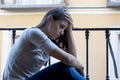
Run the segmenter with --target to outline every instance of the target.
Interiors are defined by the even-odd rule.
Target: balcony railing
[[[109,57],[109,52],[108,52],[110,48],[110,51],[114,65],[115,77],[118,78],[118,69],[117,71],[116,63],[113,51],[112,49],[112,45],[110,43],[110,31],[120,31],[120,28],[73,28],[73,31],[84,31],[85,32],[86,46],[86,80],[89,80],[90,79],[89,74],[89,46],[88,48],[89,42],[89,33],[90,35],[89,31],[104,31],[105,32],[106,40],[106,75],[105,73],[106,76],[106,80],[110,80],[109,71],[109,59],[108,55]],[[0,28],[0,31],[12,31],[12,39],[14,41],[12,41],[14,45],[15,40],[16,32],[22,30],[26,29],[24,28]],[[49,60],[49,64],[50,66],[50,62]]]

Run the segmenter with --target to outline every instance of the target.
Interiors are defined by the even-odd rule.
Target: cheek
[[[58,34],[58,31],[56,30],[52,30],[51,34],[54,35]]]
[[[51,32],[54,34],[58,33],[59,31],[59,30],[56,25],[55,27],[51,28]]]
[[[54,28],[50,30],[49,33],[50,36],[53,37],[57,34],[58,34],[58,30],[57,30]]]
[[[56,35],[60,34],[59,33],[59,26],[55,24],[50,26],[49,27],[48,29],[49,37],[53,38],[57,36]]]

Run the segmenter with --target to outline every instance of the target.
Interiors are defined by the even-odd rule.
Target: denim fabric
[[[48,67],[44,69],[43,69],[32,76],[29,78],[25,80],[85,80],[85,78],[79,73],[78,72],[74,67],[71,67],[66,65],[61,62],[57,62],[59,63],[54,63],[56,64],[51,65]]]
[[[70,73],[68,73],[72,76],[72,80],[86,80],[74,67],[70,67],[68,68]]]

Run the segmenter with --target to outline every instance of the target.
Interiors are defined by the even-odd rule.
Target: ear
[[[51,15],[50,14],[47,18],[47,22],[53,21],[53,16]]]

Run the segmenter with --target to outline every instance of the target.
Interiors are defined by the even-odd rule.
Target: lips
[[[56,39],[57,39],[61,36],[58,35],[56,35]]]

